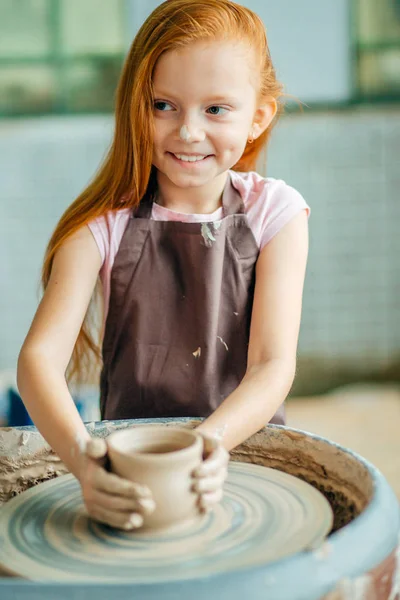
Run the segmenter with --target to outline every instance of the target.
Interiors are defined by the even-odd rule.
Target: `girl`
[[[281,180],[260,177],[253,169],[280,111],[281,86],[275,78],[262,22],[255,13],[229,0],[167,0],[152,13],[138,32],[125,63],[117,93],[115,137],[109,154],[93,182],[63,215],[50,241],[43,268],[44,296],[19,356],[18,385],[29,412],[45,438],[80,481],[86,506],[94,518],[118,527],[132,528],[141,524],[143,514],[153,508],[150,492],[119,478],[103,469],[101,459],[106,453],[105,442],[91,441],[82,456],[78,446],[90,440],[68,391],[65,375],[68,364],[81,371],[84,357],[97,350],[86,312],[100,273],[104,305],[100,412],[104,419],[180,416],[206,417],[198,429],[207,439],[223,431],[223,441],[215,444],[194,479],[203,509],[220,499],[229,450],[270,422],[284,423],[283,403],[294,379],[303,283],[307,256],[307,205],[300,194]]]

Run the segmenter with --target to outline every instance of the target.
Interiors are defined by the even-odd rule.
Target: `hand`
[[[146,486],[136,484],[107,471],[104,467],[107,456],[107,444],[104,439],[92,438],[87,443],[85,452],[82,457],[82,466],[79,479],[85,504],[90,517],[98,521],[119,529],[130,530],[140,527],[143,523],[143,515],[151,514],[156,507],[150,491]]]
[[[201,435],[204,442],[203,463],[194,471],[193,476],[194,479],[193,490],[199,493],[199,505],[201,512],[208,512],[213,508],[215,504],[219,503],[223,496],[223,486],[227,476],[227,469],[229,461],[229,453],[224,448],[220,439],[198,431]]]

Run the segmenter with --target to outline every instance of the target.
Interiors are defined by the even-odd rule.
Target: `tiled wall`
[[[397,229],[400,223],[399,185],[400,109],[368,108],[327,113],[291,114],[282,119],[273,134],[268,157],[268,175],[284,179],[300,191],[312,207],[310,223],[310,254],[304,301],[303,319],[299,350],[300,356],[320,357],[325,361],[346,360],[355,366],[371,368],[384,364],[396,353],[400,353],[400,276],[399,272],[400,240]],[[37,305],[40,267],[46,243],[54,226],[64,210],[90,179],[107,149],[113,122],[111,117],[77,117],[71,118],[6,121],[0,122],[0,370],[14,367],[19,350]]]
[[[356,110],[289,117],[282,121],[272,142],[268,169],[269,173],[285,179],[302,192],[312,207],[310,223],[310,256],[305,290],[303,319],[299,349],[301,355],[341,363],[347,362],[362,371],[374,370],[389,364],[400,351],[400,240],[398,229],[400,222],[400,109],[366,108]]]

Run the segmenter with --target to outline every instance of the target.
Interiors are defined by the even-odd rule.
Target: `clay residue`
[[[207,247],[211,247],[213,243],[214,241],[215,243],[215,238],[212,232],[210,227],[207,223],[203,223],[201,227],[201,234],[203,238],[204,242]]]
[[[185,141],[189,141],[191,137],[190,131],[189,130],[185,124],[181,127],[180,131],[180,135],[181,139]]]
[[[399,590],[398,586],[399,572],[396,562],[396,551],[393,551],[390,555],[379,564],[374,567],[367,573],[361,574],[357,577],[351,578],[344,578],[338,581],[334,589],[320,600],[399,600],[398,594]]]
[[[356,578],[344,578],[339,581],[334,591],[329,593],[325,598],[325,600],[374,600],[378,598],[375,594],[373,587],[373,581],[370,575],[368,573]],[[383,599],[383,596],[379,597]]]
[[[68,473],[67,469],[61,460],[52,450],[37,431],[26,431],[13,428],[0,428],[0,506],[22,492],[40,483]]]
[[[214,221],[216,222],[202,223],[201,228],[201,234],[203,238],[204,243],[207,247],[211,247],[216,240],[215,234],[216,235],[221,226],[221,221]]]
[[[232,461],[247,462],[277,469],[299,478],[310,484],[323,494],[331,506],[334,516],[332,532],[336,531],[354,519],[367,505],[368,499],[361,494],[359,489],[352,485],[351,481],[344,481],[335,474],[328,473],[324,465],[318,463],[305,453],[295,450],[280,448],[279,451],[261,446],[256,448],[254,442],[247,448],[246,442],[232,452]]]
[[[59,476],[68,472],[67,469],[58,457],[48,448],[44,448],[31,456],[14,457],[0,456],[0,505],[6,502],[15,496],[39,483]]]
[[[199,347],[198,346],[197,350],[192,353],[195,358],[200,358],[201,354],[201,348]]]
[[[217,339],[221,340],[220,341],[224,346],[227,352],[228,350],[229,352],[229,349],[226,343],[222,338],[221,336],[217,336]]]

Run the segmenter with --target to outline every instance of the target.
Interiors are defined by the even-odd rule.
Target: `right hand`
[[[82,456],[82,465],[79,478],[85,505],[90,517],[98,521],[119,529],[130,530],[140,527],[143,523],[143,516],[154,512],[155,504],[150,491],[146,486],[134,483],[115,474],[107,471],[104,467],[107,455],[107,444],[104,439],[96,438],[91,438],[87,443],[85,452]]]

